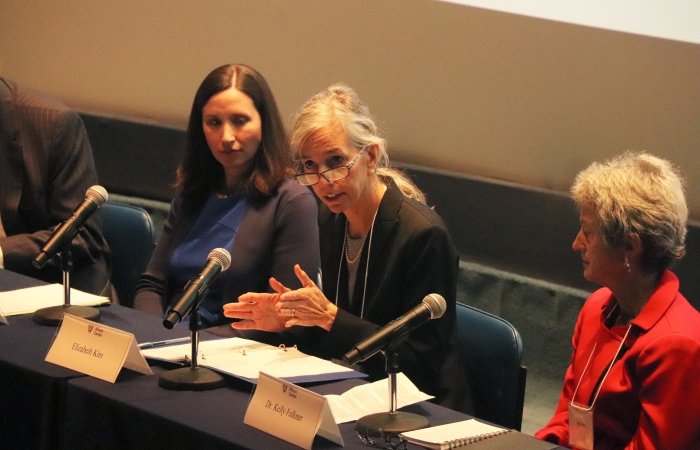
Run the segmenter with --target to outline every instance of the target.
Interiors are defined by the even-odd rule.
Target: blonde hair
[[[390,166],[385,139],[380,136],[378,128],[371,115],[368,107],[359,97],[353,89],[343,84],[335,84],[310,98],[301,108],[296,116],[292,131],[291,146],[297,155],[306,143],[320,134],[338,130],[343,132],[350,140],[353,146],[359,149],[372,145],[376,146],[378,150],[377,165],[377,176],[391,178],[404,195],[425,204],[425,195],[403,172]]]
[[[649,270],[657,272],[669,267],[684,256],[688,214],[684,191],[683,180],[677,168],[671,162],[643,152],[639,153],[626,152],[604,163],[595,162],[578,174],[571,189],[572,197],[578,206],[590,205],[594,208],[604,241],[610,247],[620,246],[627,232],[639,234],[643,246],[642,264]]]

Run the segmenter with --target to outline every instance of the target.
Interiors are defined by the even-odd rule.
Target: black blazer
[[[51,233],[51,228],[68,218],[75,208],[82,202],[89,187],[98,182],[91,147],[80,116],[55,99],[24,88],[11,81],[0,78],[0,214],[6,237],[0,237],[5,268],[51,282],[61,282],[62,274],[57,258],[40,270],[33,268],[32,262]],[[72,287],[102,295],[110,295],[111,255],[101,230],[99,215],[94,214],[79,231],[72,243],[74,267],[71,277]]]
[[[323,292],[331,302],[336,300],[336,285],[340,286],[336,301],[340,308],[333,326],[329,333],[315,328],[315,336],[306,336],[300,343],[300,348],[327,358],[340,358],[358,342],[374,333],[377,329],[421,303],[426,294],[439,293],[447,301],[447,312],[439,319],[431,320],[411,332],[398,348],[401,369],[422,391],[436,396],[436,402],[460,411],[471,412],[471,395],[467,387],[466,375],[455,348],[456,292],[458,265],[457,253],[442,219],[430,208],[404,196],[393,182],[389,182],[387,190],[380,204],[371,235],[371,246],[365,245],[356,277],[352,307],[348,304],[347,273],[343,250],[346,219],[344,215],[332,213],[323,205],[319,214]],[[363,363],[362,370],[375,380],[386,377],[384,356],[378,354]],[[365,268],[369,270],[365,289]],[[360,317],[364,295],[364,315]]]

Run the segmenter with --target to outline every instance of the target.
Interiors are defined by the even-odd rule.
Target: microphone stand
[[[170,370],[162,373],[159,377],[159,386],[166,389],[175,390],[186,390],[197,391],[215,389],[225,385],[226,381],[222,375],[210,369],[198,366],[198,349],[199,337],[198,335],[201,322],[197,304],[192,309],[189,326],[191,333],[191,357],[190,366]]]
[[[390,411],[362,416],[356,423],[355,430],[363,443],[374,446],[380,444],[374,442],[372,438],[379,438],[390,444],[398,438],[399,433],[424,428],[429,425],[429,420],[422,416],[407,412],[397,411],[397,385],[396,374],[400,372],[398,354],[394,344],[390,344],[382,353],[386,360],[386,372],[388,376],[390,400]]]
[[[99,320],[101,314],[99,310],[93,307],[70,304],[70,293],[71,285],[70,276],[74,265],[72,257],[72,252],[70,248],[71,243],[66,240],[62,243],[63,248],[59,255],[63,275],[64,305],[42,308],[35,311],[33,315],[33,320],[37,323],[43,325],[58,325],[62,320],[65,313],[69,314],[93,321]]]

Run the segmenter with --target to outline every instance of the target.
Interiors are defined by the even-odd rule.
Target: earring
[[[625,259],[624,264],[626,268],[628,273],[632,272],[631,271],[631,267],[630,262],[628,257],[626,255]]]

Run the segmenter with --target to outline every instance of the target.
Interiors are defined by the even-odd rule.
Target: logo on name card
[[[87,326],[88,332],[88,334],[91,334],[98,337],[102,337],[104,332],[105,331],[101,328],[95,325],[91,324]]]
[[[282,387],[282,392],[291,398],[297,398],[297,391],[293,386],[285,384],[283,384]]]

